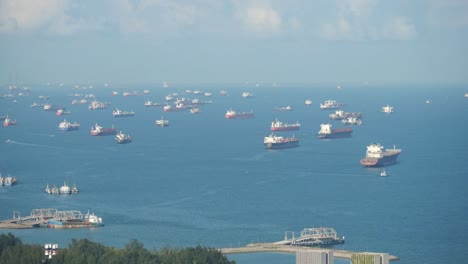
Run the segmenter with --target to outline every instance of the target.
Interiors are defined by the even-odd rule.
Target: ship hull
[[[65,222],[54,220],[49,220],[48,224],[49,226],[49,228],[59,229],[78,228],[84,228],[97,227],[101,227],[105,225],[103,224],[94,223],[82,222]]]
[[[383,157],[379,159],[373,158],[365,158],[361,159],[360,164],[365,167],[382,167],[391,165],[395,164],[399,154],[401,154],[399,152],[397,153],[386,155]]]
[[[91,135],[94,136],[102,136],[115,135],[116,133],[116,129],[103,129],[105,130],[101,132],[91,131]]]
[[[288,126],[286,127],[272,127],[271,126],[270,131],[290,131],[299,130],[300,126]]]
[[[272,143],[265,143],[265,147],[268,149],[280,149],[291,148],[298,147],[299,145],[299,141],[288,141],[290,142]]]
[[[117,140],[115,141],[119,144],[127,144],[132,142],[132,140],[130,139],[126,139],[122,140]]]
[[[236,115],[226,115],[225,118],[228,119],[242,119],[253,118],[253,114],[238,114]]]
[[[342,129],[338,130],[332,130],[332,133],[328,134],[322,133],[317,134],[317,137],[320,139],[327,139],[340,138],[344,138],[351,137],[352,131],[352,129]]]

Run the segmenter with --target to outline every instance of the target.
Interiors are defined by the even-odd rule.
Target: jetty
[[[49,221],[53,220],[60,221],[83,221],[83,214],[79,211],[76,210],[62,211],[52,208],[43,208],[41,209],[33,209],[30,215],[22,217],[18,211],[13,211],[13,218],[0,221],[0,229],[17,229],[40,228],[44,228],[49,227]]]
[[[220,248],[219,251],[224,254],[233,254],[256,253],[264,252],[277,253],[283,253],[296,254],[299,252],[314,252],[320,249],[315,247],[297,246],[288,245],[273,243],[252,243],[254,244],[249,244],[243,247],[227,248]],[[352,256],[364,252],[358,252],[346,250],[342,250],[328,249],[326,250],[332,251],[335,258],[346,259],[351,260]],[[390,254],[388,257],[389,261],[394,261],[399,260],[399,258]]]

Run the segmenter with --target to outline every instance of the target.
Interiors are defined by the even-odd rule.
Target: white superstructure
[[[325,123],[320,125],[320,129],[318,133],[319,134],[331,134],[332,132],[332,125],[328,123]]]
[[[394,109],[393,111],[393,107],[392,107],[387,104],[386,106],[382,107],[382,112],[387,113],[393,113]]]

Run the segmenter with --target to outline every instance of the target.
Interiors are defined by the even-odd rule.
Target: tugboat
[[[90,134],[93,136],[101,136],[114,135],[116,134],[116,130],[114,127],[110,128],[104,128],[100,126],[96,123],[95,126],[91,127],[91,129]]]
[[[132,137],[129,135],[127,135],[121,132],[121,131],[116,135],[115,139],[118,144],[124,144],[132,142]]]
[[[327,124],[321,124],[321,128],[319,132],[318,131],[317,136],[320,139],[341,138],[346,137],[350,137],[352,132],[352,128],[346,127],[339,128],[333,129],[331,124],[325,123]]]
[[[286,138],[270,134],[269,136],[264,138],[264,144],[267,149],[280,149],[296,147],[299,145],[299,139],[294,137]]]
[[[380,167],[395,164],[398,156],[403,150],[394,148],[392,149],[387,149],[383,152],[383,147],[379,144],[372,144],[367,146],[366,157],[360,160],[360,164],[365,167]]]

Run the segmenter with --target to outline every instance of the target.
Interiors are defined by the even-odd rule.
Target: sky
[[[172,82],[191,83],[352,83],[468,83],[468,0],[222,0],[0,0],[0,83],[7,84],[12,82],[33,84],[46,82],[63,83],[123,83],[128,84]]]

